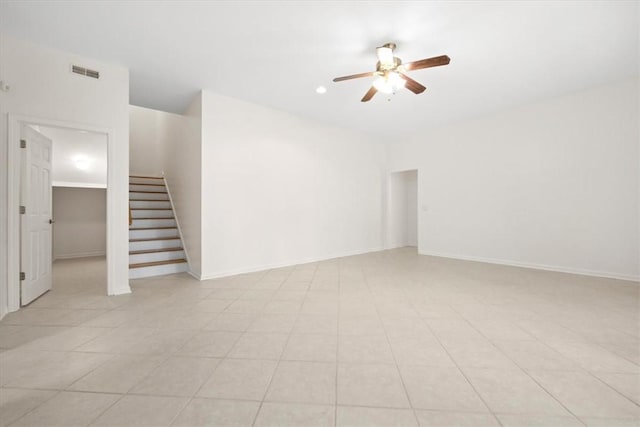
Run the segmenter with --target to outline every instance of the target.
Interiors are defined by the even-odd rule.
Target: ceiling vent
[[[100,75],[99,71],[88,69],[80,66],[74,65],[71,66],[71,71],[74,73],[85,76],[97,79],[99,79]]]

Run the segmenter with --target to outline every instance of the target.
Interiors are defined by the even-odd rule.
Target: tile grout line
[[[427,322],[423,320],[423,322],[431,332],[436,340],[444,351],[445,351],[457,369],[478,397],[483,403],[489,412],[494,418],[500,426],[504,425],[493,410],[487,403],[481,395],[476,388],[471,382],[458,363],[453,357],[450,353],[448,349],[443,345],[440,339]],[[458,313],[452,306],[451,308]]]
[[[581,366],[573,360],[567,357],[551,346],[547,343],[534,336],[534,340],[550,350],[571,362],[578,368],[578,372],[584,373],[592,377],[614,391],[619,395],[623,397],[632,403],[636,406],[640,407],[640,405],[624,394],[600,378],[595,374],[589,370]],[[621,372],[601,372],[607,374],[633,374],[635,373]],[[539,382],[533,378],[532,378],[537,384]],[[578,416],[572,413],[576,418],[580,418]],[[521,368],[522,370],[526,372],[525,368]],[[546,393],[552,394],[549,392],[545,389]],[[502,352],[507,356],[506,353]],[[544,369],[539,369],[544,371]],[[527,371],[527,375],[529,375]]]
[[[59,395],[64,391],[61,390],[55,390],[55,392],[54,392],[50,398],[46,399],[42,402],[26,412],[26,413],[22,415],[10,422],[7,426],[8,427],[12,426],[10,425],[15,425],[15,423],[24,418],[35,411],[49,401],[53,399]],[[32,389],[23,389],[26,390],[34,390]],[[54,391],[54,390],[45,390],[48,391]],[[2,387],[0,388],[4,388],[6,387]]]
[[[93,423],[101,416],[127,396],[161,397],[160,395],[150,395],[131,393],[131,392],[137,385],[141,384],[154,373],[168,360],[172,357],[175,357],[176,352],[163,352],[161,353],[131,354],[132,353],[116,353],[114,357],[103,363],[100,367],[111,361],[117,357],[128,356],[133,356],[146,357],[153,355],[160,357],[162,360],[145,376],[127,389],[126,393],[118,393],[120,398],[94,418],[89,425]],[[161,331],[184,331],[180,329],[177,330],[154,327],[150,327],[147,329],[153,329],[153,333],[144,338],[149,338]],[[195,329],[189,329],[187,330],[195,332],[180,345],[180,348],[184,347],[188,341],[194,337],[203,330],[204,326],[201,328]],[[171,423],[175,420],[184,409],[191,402],[192,398],[188,398],[184,406],[175,414],[174,418],[172,418]],[[72,383],[74,384],[98,369],[98,367]],[[145,310],[145,313],[154,310],[154,309]],[[180,292],[173,292],[172,295],[175,295]],[[98,352],[95,354],[104,354]],[[175,396],[178,397],[185,397],[183,396]],[[169,396],[161,396],[165,397]]]
[[[526,375],[542,389],[549,396],[553,399],[570,414],[577,420],[581,423],[586,425],[581,419],[568,408],[554,395],[541,384],[511,357],[494,344],[484,333],[477,328],[465,317],[461,315],[462,319],[471,327],[475,330],[490,343],[491,346],[497,350],[513,363]],[[537,341],[537,337],[532,337]]]
[[[338,421],[338,388],[339,358],[340,336],[339,330],[340,326],[341,310],[341,306],[342,284],[341,282],[342,278],[340,273],[341,269],[339,267],[338,274],[338,309],[336,317],[336,329],[335,333],[336,341],[336,348],[335,371],[335,378],[334,419],[333,426],[337,427]]]
[[[420,424],[418,415],[409,394],[403,377],[399,368],[396,356],[390,341],[389,336],[386,325],[383,321],[378,305],[374,299],[373,303],[377,314],[377,317],[381,324],[383,329],[385,338],[390,351],[393,358],[394,363],[393,364],[397,373],[401,383],[410,409],[417,426],[421,425]],[[368,276],[364,275],[365,279],[365,283],[370,294],[371,294],[371,290],[369,284]],[[401,409],[400,407],[395,409]]]
[[[570,327],[561,324],[559,325],[586,339],[586,343],[594,346],[604,351],[622,359],[638,367],[640,371],[640,367],[635,362],[630,360],[611,351],[597,342],[589,339]],[[640,404],[636,402],[599,377],[591,371],[579,365],[577,366],[588,374],[632,403],[640,408]],[[565,356],[545,342],[539,341],[544,345],[564,357]],[[623,372],[609,372],[603,371],[602,374],[633,374],[635,373]],[[619,331],[617,332],[626,333],[615,328],[610,328]],[[537,336],[535,340],[538,340]]]
[[[224,357],[219,359],[219,361],[209,376],[203,381],[201,383],[195,392],[188,399],[186,403],[182,409],[176,413],[175,417],[174,417],[169,425],[170,426],[174,425],[174,424],[187,407],[192,403],[194,399],[198,398],[198,394],[202,389],[207,382],[214,376],[220,364],[228,354],[235,345],[242,335],[242,333],[226,353]],[[205,328],[214,321],[218,319],[225,311],[220,311],[213,320],[205,325],[201,331],[205,331],[204,327]],[[240,297],[236,297],[238,298],[232,300],[233,302],[226,306],[225,310],[236,301],[238,301]],[[187,340],[181,348],[187,345]]]
[[[282,349],[274,370],[270,378],[261,400],[257,411],[252,422],[251,426],[254,427],[257,420],[263,407],[264,401],[268,393],[274,378],[277,372],[284,353],[289,342],[292,333],[299,318],[300,314],[300,310],[299,309],[296,315],[296,319],[293,323],[292,327],[289,331],[287,338]],[[292,268],[287,275],[287,276],[280,284],[277,289],[280,289],[285,282],[286,282],[296,268]],[[305,298],[306,300],[306,293]]]

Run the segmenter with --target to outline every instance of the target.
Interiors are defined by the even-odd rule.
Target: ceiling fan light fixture
[[[394,61],[393,52],[392,48],[385,46],[376,48],[378,59],[381,65],[386,67],[390,67],[394,65]]]
[[[405,80],[401,78],[399,74],[395,72],[388,72],[374,80],[373,85],[377,91],[387,94],[391,94],[401,88],[405,86]]]
[[[387,74],[388,81],[395,90],[399,89],[405,86],[406,82],[397,72],[391,72]]]
[[[435,57],[427,58],[403,64],[400,58],[393,56],[393,52],[396,46],[395,43],[387,43],[376,49],[378,60],[374,71],[367,72],[339,77],[334,78],[332,82],[338,82],[366,77],[375,77],[371,87],[360,101],[362,102],[369,102],[378,91],[387,94],[391,94],[403,87],[417,95],[423,93],[426,89],[426,87],[410,77],[405,72],[428,68],[446,65],[450,64],[450,58],[446,55],[442,55]]]
[[[389,84],[387,82],[384,77],[380,76],[373,81],[373,87],[379,92],[387,94],[392,94],[393,90]]]

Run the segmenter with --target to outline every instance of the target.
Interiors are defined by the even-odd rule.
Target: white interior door
[[[27,143],[22,153],[21,206],[25,206],[25,213],[21,215],[21,271],[26,274],[21,282],[21,305],[26,305],[47,291],[52,288],[52,218],[51,214],[52,204],[51,172],[52,156],[52,141],[29,126],[23,125],[21,129],[21,139]]]

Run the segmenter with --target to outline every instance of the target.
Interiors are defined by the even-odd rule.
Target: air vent
[[[71,70],[74,73],[93,78],[98,79],[100,75],[99,71],[88,69],[80,66],[74,65],[72,65]]]

